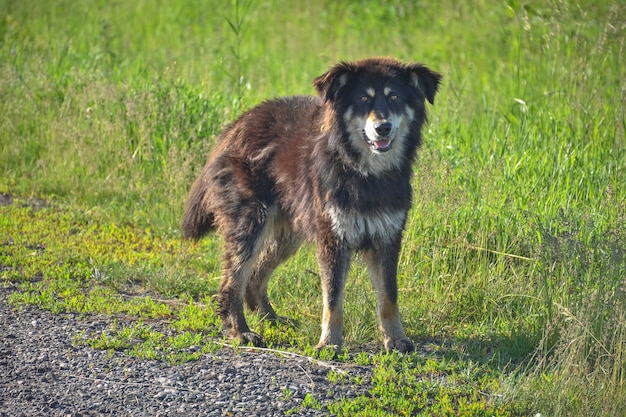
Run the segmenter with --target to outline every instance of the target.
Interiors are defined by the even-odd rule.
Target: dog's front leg
[[[317,253],[320,270],[321,283],[323,299],[322,330],[320,340],[316,347],[318,350],[327,347],[333,347],[337,352],[341,350],[342,340],[343,318],[343,292],[347,273],[349,268],[351,252],[347,246],[343,244],[329,232],[326,236],[318,236],[317,245]]]
[[[371,276],[372,283],[377,292],[378,300],[378,316],[384,340],[386,351],[397,350],[404,353],[414,351],[414,345],[406,335],[401,323],[398,302],[397,273],[397,268],[400,250],[400,235],[391,242],[386,244],[379,244],[363,252],[363,256]]]

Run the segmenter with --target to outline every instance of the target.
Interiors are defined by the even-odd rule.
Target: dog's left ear
[[[350,63],[344,62],[340,62],[325,73],[314,79],[312,83],[321,98],[325,101],[331,101],[335,100],[340,89],[345,86],[351,73],[355,70]]]
[[[434,71],[419,63],[407,65],[406,70],[407,69],[410,84],[415,88],[420,89],[427,99],[432,104],[434,104],[434,98],[442,78],[442,75]]]

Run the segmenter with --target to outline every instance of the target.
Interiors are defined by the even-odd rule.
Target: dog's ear
[[[314,79],[312,83],[321,98],[325,101],[331,101],[335,100],[340,89],[347,84],[350,74],[354,69],[350,63],[345,62],[341,62],[334,66],[325,73]]]
[[[407,69],[410,83],[412,87],[416,88],[422,91],[422,92],[430,103],[434,105],[434,98],[442,78],[442,75],[434,71],[419,63],[407,65]]]

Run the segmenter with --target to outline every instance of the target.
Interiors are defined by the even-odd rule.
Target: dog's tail
[[[209,208],[206,200],[207,192],[207,187],[201,176],[193,185],[187,200],[182,225],[182,236],[186,239],[198,239],[215,229],[214,220],[214,214]]]

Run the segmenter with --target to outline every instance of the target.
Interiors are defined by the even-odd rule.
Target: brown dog
[[[262,337],[250,330],[244,318],[243,303],[272,320],[278,318],[267,297],[268,281],[274,269],[294,253],[305,239],[316,243],[323,293],[322,332],[318,347],[341,347],[343,320],[342,304],[344,285],[353,252],[361,252],[378,295],[378,315],[386,349],[408,352],[415,348],[406,335],[400,322],[396,273],[403,231],[412,196],[410,183],[414,158],[421,141],[421,128],[426,120],[425,101],[433,102],[442,76],[419,63],[405,64],[389,58],[374,58],[351,63],[341,62],[312,82],[320,96],[299,96],[269,100],[249,110],[222,132],[203,171],[192,187],[187,202],[182,229],[185,238],[199,238],[215,226],[223,237],[224,245],[219,307],[224,329],[228,335],[258,346],[263,344]]]

